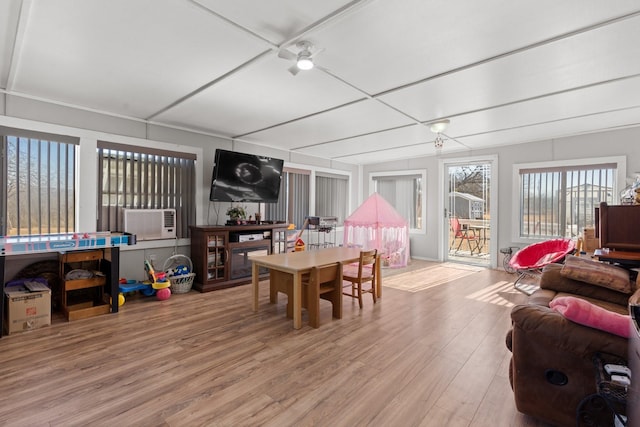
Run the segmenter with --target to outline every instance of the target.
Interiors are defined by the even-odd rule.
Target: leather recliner
[[[530,296],[526,304],[516,306],[511,310],[512,329],[507,332],[506,345],[512,353],[509,376],[513,390],[516,406],[519,411],[554,425],[572,427],[576,425],[576,411],[582,400],[596,392],[596,372],[592,358],[597,353],[603,353],[627,360],[628,340],[614,334],[572,322],[548,306],[553,299],[562,296],[572,296],[581,298],[615,313],[628,314],[628,302],[631,295],[567,278],[560,274],[562,265],[552,264],[545,267],[541,277],[540,288]]]

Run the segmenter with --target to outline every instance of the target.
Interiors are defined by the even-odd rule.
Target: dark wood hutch
[[[199,225],[190,227],[191,237],[191,257],[196,275],[193,287],[197,290],[204,292],[250,283],[251,279],[251,256],[257,256],[286,251],[290,246],[286,237],[292,233],[286,228],[288,224],[271,224],[261,223],[242,225]],[[268,278],[268,271],[264,270],[263,274]]]

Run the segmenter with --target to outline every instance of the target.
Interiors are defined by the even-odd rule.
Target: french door
[[[497,158],[493,157],[470,159],[443,159],[441,165],[443,181],[442,191],[443,197],[442,203],[444,216],[442,224],[443,236],[442,257],[444,261],[453,261],[490,267],[494,267],[496,263],[497,252],[496,248],[497,240],[494,226],[497,222],[496,214],[497,183],[493,182],[493,171],[497,169]]]

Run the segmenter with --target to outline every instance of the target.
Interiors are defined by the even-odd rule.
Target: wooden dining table
[[[295,329],[300,329],[302,325],[302,276],[310,272],[313,267],[326,265],[339,262],[348,263],[359,262],[360,248],[342,247],[332,247],[315,250],[301,251],[251,257],[252,267],[252,310],[257,312],[259,305],[259,294],[260,266],[286,274],[291,274],[293,278],[293,325]],[[380,263],[376,261],[376,295],[381,295],[381,286]]]

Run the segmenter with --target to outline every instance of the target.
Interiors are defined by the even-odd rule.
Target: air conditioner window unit
[[[136,235],[137,241],[145,240],[172,239],[176,239],[176,213],[175,209],[123,209],[124,225],[124,231]]]

